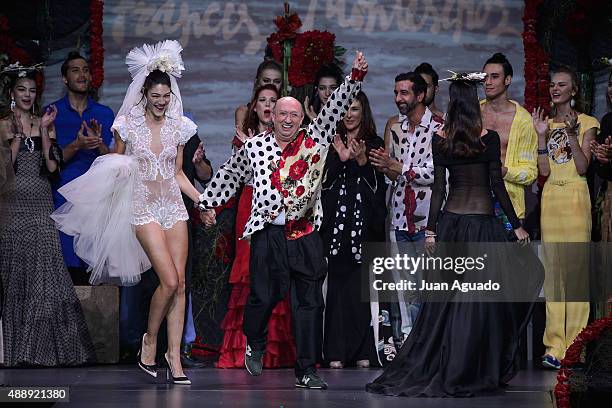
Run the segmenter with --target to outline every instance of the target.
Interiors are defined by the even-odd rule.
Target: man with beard
[[[485,100],[481,101],[481,109],[484,128],[496,131],[500,135],[501,149],[502,174],[508,192],[514,208],[519,219],[525,219],[525,187],[531,185],[535,180],[538,174],[537,163],[537,136],[532,123],[531,115],[518,103],[508,98],[508,89],[511,83],[513,74],[512,66],[503,54],[497,53],[486,61],[483,70],[487,75],[485,83]],[[496,204],[496,212],[500,217],[505,218],[500,207]],[[509,222],[505,219],[506,228],[512,231]]]
[[[424,79],[427,84],[427,91],[423,102],[425,106],[427,106],[438,122],[443,121],[444,113],[439,109],[437,107],[435,103],[435,98],[439,88],[438,84],[439,78],[438,74],[433,68],[431,64],[427,62],[423,62],[416,67],[414,72],[420,75]]]
[[[68,93],[62,98],[53,103],[57,109],[57,115],[54,124],[58,145],[62,148],[64,165],[60,174],[60,180],[53,185],[54,200],[55,208],[61,206],[65,201],[64,197],[58,193],[57,189],[85,173],[97,157],[109,152],[109,145],[112,139],[111,126],[114,119],[114,115],[111,109],[96,102],[90,95],[91,76],[88,61],[76,52],[70,52],[61,67],[61,73]],[[75,284],[87,284],[86,264],[74,253],[72,237],[60,232],[61,245],[64,259]]]
[[[432,135],[442,127],[442,121],[436,118],[424,103],[428,85],[421,75],[414,72],[399,74],[395,79],[395,101],[403,121],[392,124],[390,128],[390,140],[385,149],[371,150],[369,157],[374,167],[385,174],[392,183],[391,200],[391,227],[397,242],[402,242],[416,254],[414,244],[423,241],[431,195],[431,187],[434,180],[432,146]],[[410,331],[408,322],[400,318],[398,309],[404,305],[401,301],[399,305],[391,304],[393,336],[397,349],[403,341],[403,335]],[[413,323],[419,310],[418,299],[409,299],[408,312]]]
[[[275,305],[291,290],[292,319],[296,342],[297,360],[295,365],[296,387],[312,389],[325,389],[328,385],[317,375],[316,364],[321,357],[323,310],[322,286],[327,270],[322,241],[318,231],[323,217],[320,198],[324,163],[338,124],[361,88],[361,82],[367,72],[368,65],[362,53],[357,53],[351,74],[331,95],[317,116],[306,129],[300,128],[304,115],[302,104],[292,96],[277,100],[272,116],[274,129],[251,138],[222,165],[201,196],[199,206],[208,209],[220,206],[232,197],[244,182],[253,176],[253,194],[252,209],[242,239],[251,239],[250,264],[250,291],[244,314],[243,329],[247,339],[245,366],[249,373],[255,377],[261,374],[266,343],[268,322]],[[205,226],[214,224],[214,211],[208,210],[204,216]]]

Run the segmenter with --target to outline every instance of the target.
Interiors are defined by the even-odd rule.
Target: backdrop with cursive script
[[[272,19],[283,12],[283,2],[266,0],[250,1],[166,0],[106,0],[104,8],[105,79],[100,100],[117,112],[130,80],[124,61],[126,53],[133,47],[167,38],[179,40],[185,49],[183,55],[186,69],[179,83],[184,101],[185,110],[191,114],[199,125],[199,132],[205,143],[207,153],[216,167],[226,159],[230,151],[230,141],[234,133],[234,111],[237,106],[248,102],[257,65],[262,61],[267,36],[276,29]],[[394,77],[399,73],[409,71],[424,60],[430,62],[442,77],[448,76],[446,70],[461,71],[480,70],[485,60],[495,52],[504,52],[513,65],[515,74],[510,91],[511,97],[522,103],[523,87],[523,48],[521,40],[523,4],[521,0],[305,0],[291,2],[291,10],[298,12],[304,24],[302,30],[318,29],[332,31],[336,36],[336,44],[348,49],[345,59],[347,69],[356,50],[364,51],[371,67],[363,88],[370,98],[380,136],[388,116],[398,113],[393,98]],[[64,91],[58,64],[48,67],[45,101],[49,102],[61,96]],[[447,85],[441,82],[437,103],[440,108],[446,108]],[[62,59],[69,50],[54,53],[55,61]]]

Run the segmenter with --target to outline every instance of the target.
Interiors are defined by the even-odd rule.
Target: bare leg
[[[155,364],[157,337],[159,330],[161,324],[177,291],[179,284],[178,275],[168,248],[167,240],[164,232],[158,224],[154,223],[136,226],[136,235],[139,241],[146,253],[154,269],[160,280],[160,284],[155,291],[150,304],[148,324],[147,331],[144,342],[141,359],[144,364],[150,365]]]
[[[186,299],[185,294],[185,268],[188,252],[188,235],[186,222],[181,221],[175,224],[171,229],[164,231],[168,248],[174,264],[178,279],[178,287],[173,300],[170,305],[167,315],[168,349],[167,355],[173,370],[173,374],[179,377],[184,375],[180,359],[180,349],[183,332]]]

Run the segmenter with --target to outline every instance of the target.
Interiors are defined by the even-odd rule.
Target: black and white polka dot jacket
[[[284,211],[285,215],[285,230],[287,239],[296,239],[310,233],[320,226],[322,218],[320,198],[323,169],[327,152],[335,134],[336,126],[342,118],[356,95],[360,91],[363,73],[353,71],[352,75],[347,77],[341,86],[336,89],[313,122],[305,129],[301,129],[294,140],[281,151],[276,141],[272,130],[255,136],[247,141],[242,148],[234,152],[227,162],[223,164],[208,185],[202,196],[202,203],[208,208],[220,206],[227,202],[247,180],[251,179],[254,189],[250,217],[246,224],[242,239],[246,239],[255,232],[262,229]]]
[[[432,151],[432,140],[433,134],[443,127],[441,120],[433,116],[427,107],[420,123],[416,127],[414,133],[409,133],[408,128],[400,123],[394,124],[391,129],[392,142],[390,156],[403,163],[402,174],[392,183],[392,225],[394,229],[413,233],[418,232],[426,227],[431,195],[431,189],[434,179],[434,171]]]

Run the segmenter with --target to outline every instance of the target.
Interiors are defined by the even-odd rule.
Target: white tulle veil
[[[146,77],[155,70],[159,70],[168,74],[170,78],[171,84],[172,97],[171,102],[166,113],[174,117],[181,117],[183,113],[182,101],[180,91],[176,79],[181,77],[182,73],[185,69],[182,61],[181,52],[183,49],[180,43],[175,40],[165,40],[153,45],[145,44],[141,47],[137,47],[131,50],[126,57],[126,62],[129,71],[132,77],[132,82],[129,86],[123,102],[118,112],[117,117],[129,114],[133,107],[146,102],[143,97],[142,90]]]

